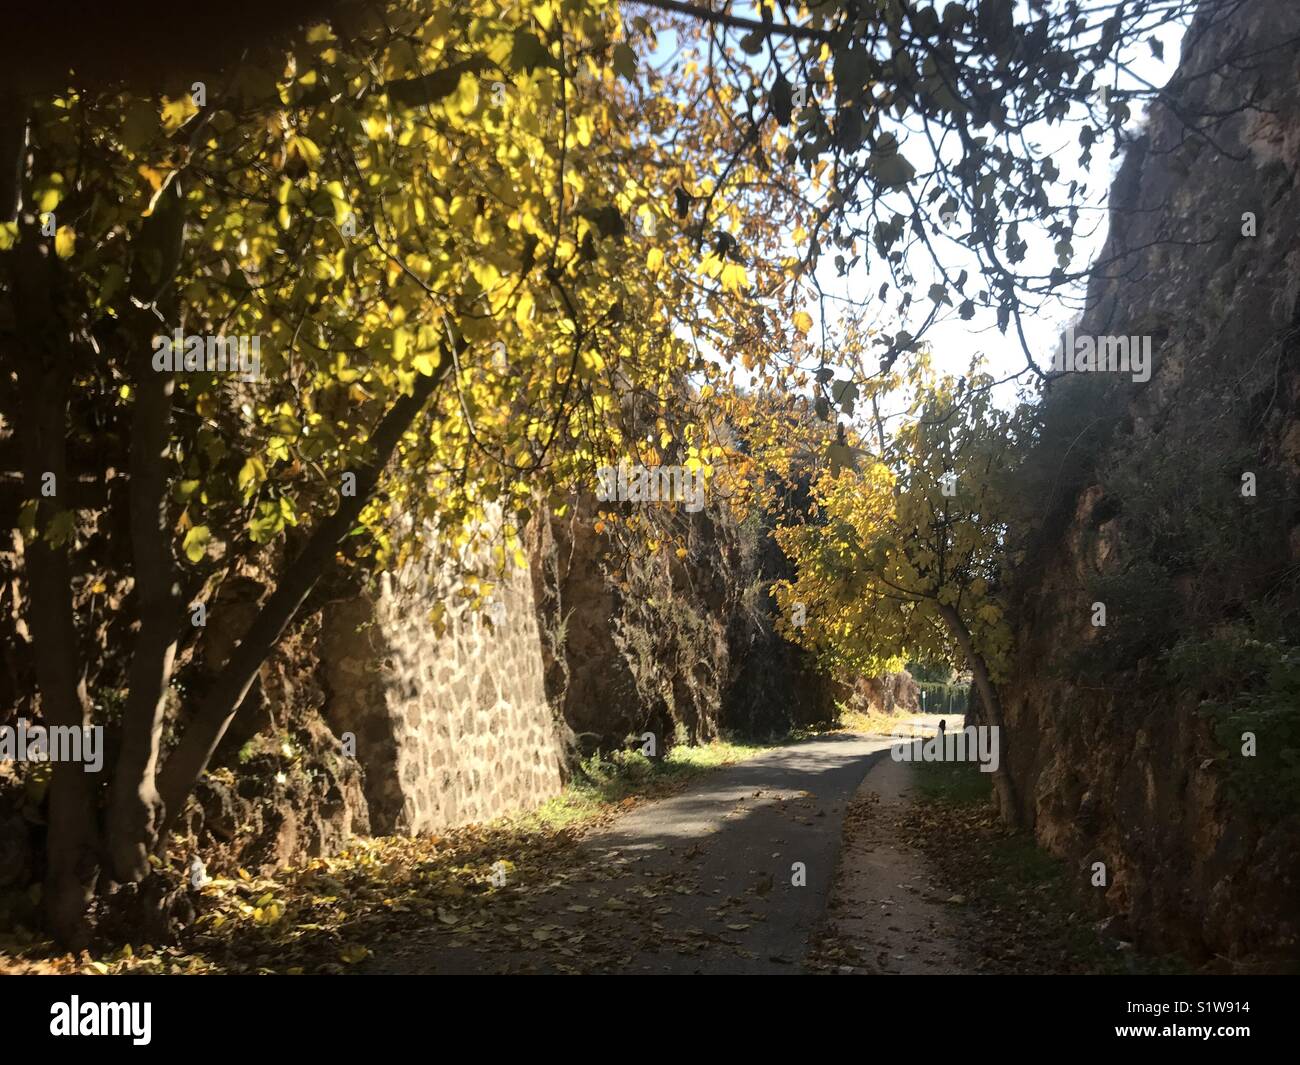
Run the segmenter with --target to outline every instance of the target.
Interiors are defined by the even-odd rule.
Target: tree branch
[[[180,813],[189,794],[245,698],[261,666],[328,566],[332,563],[339,544],[351,532],[404,434],[453,365],[452,341],[448,341],[431,376],[417,376],[411,396],[401,396],[389,410],[372,437],[373,457],[358,473],[355,496],[342,496],[336,510],[315,529],[302,552],[291,564],[237,646],[160,774],[159,787],[165,806],[164,832]],[[462,338],[454,341],[458,353],[468,346]]]

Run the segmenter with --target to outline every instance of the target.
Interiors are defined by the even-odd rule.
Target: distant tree
[[[827,469],[814,484],[814,512],[808,521],[777,529],[777,540],[798,569],[795,581],[778,583],[774,592],[783,609],[796,600],[807,605],[803,627],[782,626],[787,637],[821,654],[831,667],[855,673],[878,673],[902,659],[941,661],[970,669],[991,726],[1004,724],[996,685],[1009,667],[1012,639],[1002,595],[1006,568],[1016,555],[1008,539],[1008,518],[1016,506],[1015,471],[1035,427],[1028,407],[1006,412],[991,402],[985,375],[971,374],[974,395],[965,399],[966,379],[934,377],[924,358],[915,360],[907,381],[913,400],[907,419],[882,451],[836,473]],[[1003,818],[1018,824],[1018,808],[1005,760],[993,778]]]

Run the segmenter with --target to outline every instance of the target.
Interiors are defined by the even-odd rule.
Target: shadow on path
[[[500,892],[500,907],[478,929],[440,928],[397,943],[381,943],[361,971],[375,973],[591,972],[749,973],[797,971],[807,952],[810,934],[825,910],[838,855],[845,807],[872,764],[888,752],[888,738],[835,733],[777,749],[707,775],[677,795],[640,806],[594,832],[575,850],[572,863],[538,884]]]

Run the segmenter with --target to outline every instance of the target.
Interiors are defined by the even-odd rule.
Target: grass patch
[[[977,764],[966,762],[927,762],[917,761],[912,763],[915,773],[914,778],[919,795],[926,801],[960,805],[987,804],[992,797],[991,774],[979,772]]]
[[[917,738],[927,738],[935,734],[935,728],[915,724],[909,715],[893,715],[876,711],[862,712],[841,707],[837,716],[838,721],[837,730],[888,736],[901,735],[913,736]]]
[[[597,753],[580,763],[571,780],[562,793],[531,813],[516,816],[512,820],[522,826],[534,826],[554,829],[580,825],[595,820],[632,800],[656,798],[673,792],[687,782],[707,772],[751,758],[779,744],[747,743],[721,739],[708,744],[692,746],[676,745],[662,758],[651,759],[638,750]]]

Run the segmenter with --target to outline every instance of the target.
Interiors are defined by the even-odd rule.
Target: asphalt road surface
[[[368,973],[592,972],[647,973],[796,973],[807,952],[810,934],[824,914],[840,848],[845,806],[874,762],[888,757],[889,739],[840,733],[789,745],[701,777],[676,795],[639,806],[591,834],[576,851],[572,868],[557,872],[545,886],[503,903],[499,913],[473,930],[439,929],[376,948],[375,955],[361,968]]]

